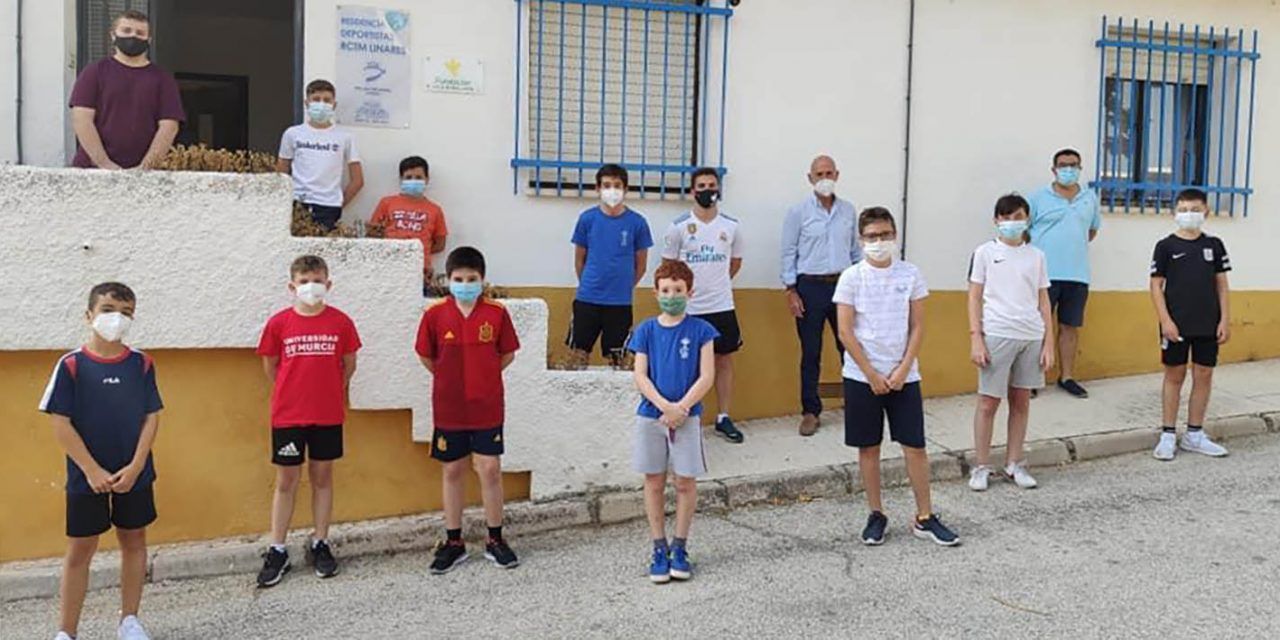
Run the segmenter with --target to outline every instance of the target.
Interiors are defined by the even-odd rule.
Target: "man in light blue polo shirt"
[[[803,417],[799,427],[800,436],[812,436],[818,428],[822,405],[819,393],[820,362],[825,323],[831,327],[840,357],[844,353],[839,341],[835,306],[833,298],[840,273],[862,258],[856,232],[856,212],[852,203],[834,195],[839,172],[833,159],[824,155],[813,159],[808,177],[814,191],[804,201],[792,207],[786,215],[781,238],[781,278],[786,289],[789,309],[795,318],[802,349],[801,368],[801,400]]]
[[[1053,161],[1054,183],[1031,194],[1028,199],[1031,206],[1030,231],[1032,243],[1045,253],[1051,285],[1049,292],[1051,304],[1057,314],[1059,327],[1058,344],[1060,368],[1059,387],[1077,398],[1086,398],[1089,394],[1074,378],[1074,366],[1078,343],[1078,331],[1083,323],[1090,282],[1089,243],[1096,237],[1101,225],[1098,197],[1095,192],[1079,184],[1082,161],[1080,154],[1072,149],[1062,149],[1055,154]]]

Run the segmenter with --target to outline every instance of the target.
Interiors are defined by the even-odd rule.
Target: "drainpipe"
[[[23,0],[16,0],[16,85],[15,116],[16,124],[15,128],[16,156],[17,164],[23,164],[24,159],[23,142],[23,120],[22,116],[23,106],[23,50],[22,35],[23,13]]]
[[[907,65],[905,111],[904,151],[904,167],[901,226],[899,233],[901,258],[906,259],[907,244],[910,176],[911,166],[910,162],[912,122],[912,100],[914,53],[914,42],[916,15],[916,0],[911,0],[909,6],[909,29],[907,47]]]

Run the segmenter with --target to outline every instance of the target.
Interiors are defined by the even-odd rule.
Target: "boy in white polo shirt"
[[[343,207],[353,199],[364,185],[362,165],[351,134],[334,124],[336,90],[329,81],[318,79],[309,83],[305,89],[307,122],[287,128],[282,136],[276,168],[277,172],[292,175],[295,200],[310,213],[313,221],[327,231],[333,231],[341,217]],[[347,184],[343,186],[344,171],[350,175]]]
[[[970,488],[976,491],[986,491],[991,470],[989,463],[994,417],[1002,400],[1008,398],[1009,408],[1005,474],[1024,490],[1036,487],[1038,482],[1025,470],[1023,458],[1029,415],[1031,392],[1044,386],[1045,374],[1053,365],[1055,351],[1048,291],[1050,286],[1044,252],[1027,242],[1029,204],[1020,196],[1012,193],[997,200],[994,215],[998,238],[978,247],[972,257],[969,276],[968,310],[971,339],[971,359],[979,368],[979,392],[974,425],[976,464],[971,471]]]
[[[888,522],[881,502],[880,451],[886,415],[891,438],[902,447],[917,509],[912,525],[914,536],[945,546],[959,545],[959,537],[940,522],[932,510],[929,485],[930,468],[925,446],[924,415],[917,358],[922,343],[924,300],[929,294],[923,276],[915,265],[897,259],[896,224],[889,210],[876,206],[862,211],[857,222],[865,259],[842,272],[832,300],[836,303],[840,342],[845,346],[843,371],[845,404],[845,444],[859,449],[859,469],[871,514],[861,537],[865,545],[881,545]]]
[[[681,261],[689,266],[699,284],[697,290],[688,301],[688,313],[709,322],[719,333],[714,345],[716,390],[718,413],[715,424],[715,432],[732,443],[742,443],[745,437],[730,419],[733,379],[732,356],[743,344],[735,310],[732,281],[741,268],[743,247],[738,220],[719,211],[718,204],[721,198],[720,176],[716,169],[705,167],[693,171],[691,185],[695,203],[692,211],[677,217],[665,234],[662,255],[664,261]]]

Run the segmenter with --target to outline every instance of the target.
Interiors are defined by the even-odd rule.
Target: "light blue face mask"
[[[455,299],[461,302],[468,303],[473,302],[479,298],[483,291],[483,282],[450,282],[449,284],[450,293]]]
[[[332,120],[334,112],[334,105],[324,102],[314,101],[308,103],[307,108],[308,117],[312,122],[320,124],[327,124]]]
[[[1056,170],[1058,183],[1063,186],[1069,187],[1077,184],[1080,174],[1080,169],[1076,167],[1061,167]]]
[[[400,189],[403,194],[417,197],[422,196],[425,191],[426,181],[418,179],[402,179],[400,185]]]
[[[1021,239],[1028,228],[1028,222],[1024,220],[1006,220],[997,222],[997,230],[1000,236],[1006,239]]]

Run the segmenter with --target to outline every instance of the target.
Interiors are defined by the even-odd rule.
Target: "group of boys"
[[[741,266],[742,244],[737,221],[719,212],[720,176],[714,169],[699,169],[690,176],[694,206],[664,234],[663,260],[653,276],[653,293],[661,313],[631,329],[633,288],[643,278],[651,237],[644,217],[623,204],[629,181],[623,167],[605,164],[595,176],[602,203],[583,212],[573,233],[579,282],[569,343],[585,359],[598,339],[606,358],[634,353],[633,376],[641,397],[632,429],[632,469],[644,476],[644,502],[653,546],[648,578],[656,584],[693,577],[687,544],[696,504],[697,478],[707,473],[701,424],[702,400],[715,386],[720,404],[715,431],[733,443],[744,439],[727,415],[732,355],[741,345],[730,282]],[[138,302],[132,290],[117,282],[93,287],[85,318],[92,332],[86,344],[59,359],[39,408],[52,417],[55,436],[67,455],[67,550],[61,586],[61,640],[75,638],[98,536],[115,526],[122,553],[120,638],[148,638],[137,616],[146,569],[145,528],[155,520],[153,448],[161,405],[152,358],[123,344]],[[899,258],[896,223],[889,210],[872,206],[857,217],[857,233],[865,259],[842,272],[833,296],[844,355],[845,442],[859,450],[859,466],[870,512],[860,540],[867,545],[883,544],[888,526],[880,493],[880,450],[886,420],[891,439],[902,445],[917,511],[909,524],[914,536],[950,547],[961,540],[932,510],[918,362],[928,290],[919,268]],[[268,319],[257,349],[271,383],[271,452],[276,471],[269,545],[257,581],[261,588],[277,585],[292,566],[285,543],[304,462],[311,483],[314,532],[306,544],[308,562],[319,578],[335,576],[340,568],[327,539],[333,504],[333,462],[342,457],[346,388],[355,371],[361,339],[351,318],[325,301],[333,285],[325,260],[308,254],[292,262],[288,286],[295,302]],[[434,428],[429,455],[442,463],[446,538],[435,550],[430,573],[448,573],[469,557],[462,536],[463,484],[469,460],[480,479],[486,525],[485,557],[501,568],[520,564],[503,535],[504,371],[521,345],[508,311],[486,295],[484,255],[472,247],[460,247],[445,260],[449,293],[423,311],[414,349],[432,378]],[[1036,486],[1022,459],[1032,390],[1042,387],[1055,354],[1044,253],[1029,243],[1027,200],[1011,194],[998,200],[994,214],[995,239],[975,249],[969,271],[969,312],[973,363],[979,367],[979,396],[974,425],[976,459],[969,483],[974,490],[987,490],[994,412],[1005,397],[1010,403],[1006,474],[1024,489]],[[1157,311],[1165,369],[1163,430],[1154,456],[1170,461],[1179,445],[1174,430],[1188,361],[1194,362],[1190,417],[1180,448],[1213,456],[1227,454],[1201,430],[1218,349],[1229,338],[1228,257],[1221,240],[1200,231],[1209,208],[1206,193],[1188,188],[1175,198],[1176,232],[1156,244],[1151,270],[1151,295]],[[417,205],[427,178],[426,162],[411,158],[401,164],[402,194],[377,212],[394,223],[398,206]],[[676,501],[674,537],[666,536],[665,490],[669,474],[674,475]],[[322,108],[310,109],[312,123],[327,120]]]

